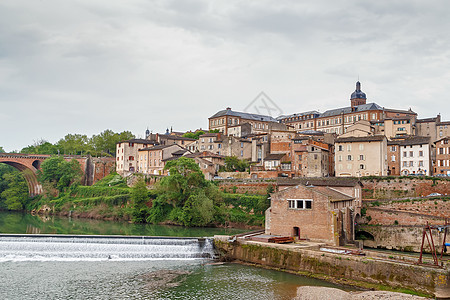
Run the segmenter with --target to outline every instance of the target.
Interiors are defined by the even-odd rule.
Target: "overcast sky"
[[[180,131],[207,127],[207,118],[226,107],[242,111],[263,90],[285,114],[314,110],[322,111],[350,105],[349,98],[359,77],[368,101],[387,107],[401,109],[412,108],[422,118],[434,116],[441,112],[443,120],[450,120],[450,6],[448,1],[398,1],[394,0],[384,1],[286,1],[280,0],[232,1],[181,0],[177,1],[149,0],[0,0],[0,143],[7,151],[18,150],[40,139],[54,142],[69,133],[96,134],[106,129],[117,131],[129,130],[142,137],[147,127],[154,132],[164,132],[167,127]]]

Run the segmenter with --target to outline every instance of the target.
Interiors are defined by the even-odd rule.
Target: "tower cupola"
[[[366,104],[366,95],[365,93],[361,91],[361,83],[358,81],[356,84],[356,89],[351,95],[351,99],[350,97],[351,103],[352,110],[355,106]]]

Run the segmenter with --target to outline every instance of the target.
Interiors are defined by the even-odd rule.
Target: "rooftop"
[[[139,151],[148,151],[159,150],[164,149],[175,145],[177,144],[172,144],[170,145],[159,145],[152,147],[148,147],[137,150]]]
[[[383,135],[375,135],[373,136],[354,137],[345,137],[337,138],[335,141],[335,143],[339,143],[358,142],[367,142],[378,141],[382,141],[387,138]]]
[[[251,113],[241,112],[234,111],[229,108],[218,112],[209,118],[209,119],[214,118],[225,116],[232,116],[239,117],[243,119],[258,121],[274,122],[278,122],[276,119],[270,116],[264,115],[255,114]]]
[[[146,144],[155,144],[156,142],[151,140],[145,139],[129,139],[131,140],[126,140],[118,142],[119,143],[123,143],[127,142],[129,143]]]
[[[317,191],[329,197],[330,197],[330,202],[354,200],[355,198],[345,194],[327,186],[315,186],[311,185],[313,186],[307,186],[308,188],[312,188]]]
[[[270,154],[266,156],[264,160],[266,161],[269,160],[279,160],[283,158],[286,154],[282,153],[280,154]]]

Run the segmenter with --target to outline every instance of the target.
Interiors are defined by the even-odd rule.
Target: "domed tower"
[[[148,139],[150,135],[150,132],[148,128],[147,129],[145,132],[145,139]]]
[[[366,104],[366,94],[361,91],[361,85],[359,81],[356,84],[356,89],[351,95],[351,99],[350,97],[352,110],[353,110],[354,107],[359,105]]]

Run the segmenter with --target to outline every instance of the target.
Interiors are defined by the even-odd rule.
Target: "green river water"
[[[73,249],[80,252],[75,258],[57,252],[67,248],[72,249],[72,245],[61,245],[57,247],[52,243],[34,243],[40,246],[19,241],[11,242],[0,240],[0,299],[291,299],[296,296],[297,287],[307,285],[323,286],[343,288],[327,282],[276,271],[230,263],[218,264],[209,259],[185,259],[175,258],[141,259],[134,257],[130,259],[96,258],[89,252],[104,251],[94,248],[92,244],[85,244]],[[116,222],[49,217],[45,218],[24,214],[0,212],[0,233],[28,234],[32,233],[51,234],[68,234],[158,236],[205,237],[217,234],[235,234],[243,230],[237,230],[210,228],[186,228],[170,226],[141,225]],[[116,251],[115,244],[103,245],[112,251]],[[117,245],[118,249],[122,247],[139,247],[139,245]],[[47,257],[42,256],[45,249]],[[52,251],[56,251],[53,256],[57,259],[52,258]]]

